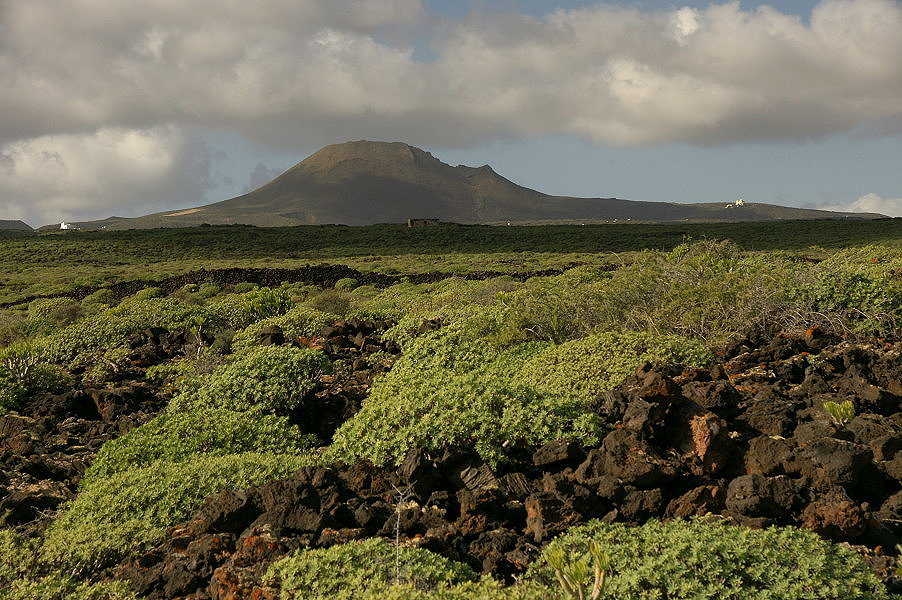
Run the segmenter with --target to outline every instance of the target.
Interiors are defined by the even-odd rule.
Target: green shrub
[[[412,446],[434,451],[447,446],[470,446],[487,460],[496,463],[503,459],[504,448],[512,445],[525,446],[541,443],[553,438],[574,435],[588,442],[595,439],[597,421],[584,411],[585,402],[572,402],[543,396],[512,378],[519,364],[543,348],[542,344],[523,344],[501,351],[483,342],[467,340],[449,327],[422,336],[410,343],[391,371],[376,380],[362,409],[338,429],[328,453],[336,459],[349,462],[364,458],[377,464],[398,463]]]
[[[198,389],[185,392],[174,398],[169,407],[170,411],[197,410],[211,408],[222,408],[230,410],[285,413],[294,409],[307,393],[313,390],[320,375],[330,369],[330,364],[325,354],[313,350],[290,347],[270,346],[250,350],[215,370],[201,385]]]
[[[41,349],[30,344],[19,342],[0,349],[0,409],[4,412],[16,409],[27,396],[39,392],[58,392],[71,382],[69,376],[61,369],[44,361],[45,354]]]
[[[290,298],[287,292],[279,288],[273,289],[267,287],[264,287],[249,291],[241,296],[241,301],[253,321],[281,315],[288,311],[291,306]]]
[[[289,424],[286,418],[272,415],[257,415],[220,409],[209,409],[182,413],[163,414],[102,446],[90,468],[86,471],[82,485],[89,485],[95,481],[129,469],[144,467],[159,460],[174,462],[189,460],[200,454],[211,455],[239,454],[249,452],[284,454],[299,454],[312,448],[316,441],[314,436],[304,434],[295,426]]]
[[[170,397],[179,392],[198,389],[204,381],[198,368],[198,361],[189,359],[182,359],[150,366],[145,372],[145,379],[159,388],[159,391]]]
[[[0,590],[9,589],[11,582],[24,577],[32,573],[35,567],[35,555],[38,543],[35,539],[21,536],[11,529],[0,529]],[[2,591],[0,591],[0,598],[2,598]]]
[[[115,294],[108,288],[101,288],[87,296],[82,300],[82,304],[86,309],[95,311],[100,310],[114,306],[117,302]]]
[[[341,278],[335,282],[334,287],[336,290],[345,291],[351,291],[358,287],[359,283],[357,279],[351,278]]]
[[[305,303],[317,311],[344,316],[348,313],[352,304],[353,295],[349,292],[338,289],[328,288],[321,292],[307,299]]]
[[[902,323],[902,283],[889,276],[834,269],[818,274],[809,292],[820,311],[838,313],[849,325],[855,331],[887,333],[897,329]]]
[[[704,600],[730,598],[780,600],[837,600],[851,598],[873,600],[888,598],[885,588],[861,558],[852,550],[823,541],[813,532],[796,528],[778,528],[755,530],[708,520],[663,522],[651,521],[638,528],[596,521],[572,529],[551,543],[536,562],[529,567],[525,578],[550,587],[557,585],[546,559],[547,554],[561,548],[569,555],[576,556],[585,551],[590,541],[598,542],[610,557],[611,569],[602,598],[652,599],[656,598]]]
[[[129,347],[120,345],[116,345],[108,349],[103,353],[98,352],[94,359],[95,361],[94,366],[87,370],[82,378],[85,383],[97,384],[101,384],[116,375],[127,369],[131,364],[130,357],[131,351]]]
[[[26,397],[27,391],[24,385],[15,377],[7,371],[4,367],[0,367],[0,415],[1,415],[13,410],[17,410],[22,402]]]
[[[260,333],[265,327],[277,326],[281,328],[287,341],[301,336],[310,337],[326,325],[340,318],[339,315],[320,311],[305,305],[300,305],[293,308],[283,315],[268,318],[256,321],[234,335],[232,339],[232,350],[237,351],[259,345]]]
[[[72,298],[68,297],[62,297],[58,298],[47,298],[37,299],[29,303],[28,308],[28,313],[30,318],[48,320],[60,324],[68,324],[75,321],[84,316],[85,312],[80,303]]]
[[[65,575],[57,574],[45,576],[36,576],[39,569],[37,554],[39,543],[38,539],[22,537],[10,529],[1,529],[0,534],[0,600],[132,600],[136,597],[129,591],[125,582],[91,584],[77,581]]]
[[[172,331],[186,331],[197,318],[216,318],[202,307],[187,305],[172,298],[159,298],[147,300],[129,298],[116,307],[85,318],[40,341],[47,353],[49,361],[60,363],[72,361],[76,359],[93,362],[93,355],[119,345],[130,336],[142,332],[149,327],[162,327]]]
[[[446,587],[441,586],[425,592],[410,584],[392,585],[382,589],[372,589],[362,592],[357,598],[361,600],[548,600],[552,598],[557,598],[553,589],[533,583],[520,583],[507,587],[489,577],[485,577],[476,582],[465,582]]]
[[[453,445],[473,448],[492,465],[504,460],[505,448],[535,446],[558,438],[571,437],[588,444],[596,442],[602,430],[601,418],[587,408],[599,392],[612,388],[646,360],[703,364],[711,357],[701,344],[677,337],[630,333],[606,333],[559,345],[539,342],[522,343],[500,349],[482,340],[469,339],[461,332],[468,327],[449,326],[411,340],[391,371],[376,380],[362,409],[337,430],[328,454],[339,461],[369,460],[377,464],[396,463],[413,447],[436,451]]]
[[[164,295],[162,291],[159,287],[147,287],[140,290],[133,295],[130,299],[137,301],[142,301],[154,299],[163,297]]]
[[[216,296],[220,293],[221,289],[219,285],[213,282],[206,282],[198,286],[197,294],[202,298],[211,298]]]
[[[76,572],[98,569],[113,563],[129,552],[140,550],[161,537],[167,528],[185,519],[198,510],[206,497],[228,488],[244,488],[288,475],[298,468],[312,463],[316,459],[309,456],[246,453],[220,456],[197,456],[181,462],[157,461],[146,466],[116,473],[107,478],[99,478],[84,486],[73,500],[65,504],[60,515],[48,530],[41,551],[41,558],[58,568]]]
[[[372,538],[364,541],[352,542],[325,549],[301,550],[272,564],[265,576],[280,589],[279,598],[285,600],[302,597],[308,600],[356,599],[368,591],[382,591],[399,582],[411,585],[421,593],[437,588],[447,588],[454,584],[477,579],[474,572],[465,564],[452,561],[426,550],[404,547],[400,549],[380,538]]]
[[[242,294],[256,290],[260,287],[257,284],[249,282],[240,282],[234,286],[234,292],[237,294]]]
[[[67,575],[54,574],[36,579],[22,579],[12,582],[7,592],[0,591],[0,600],[137,600],[137,596],[129,590],[128,583],[121,581],[92,583],[79,581]]]
[[[516,379],[542,393],[564,397],[575,395],[584,399],[588,399],[614,387],[631,374],[645,361],[656,362],[681,363],[694,366],[702,366],[710,362],[713,358],[709,350],[701,343],[678,336],[630,332],[604,332],[580,339],[549,347],[526,360],[518,370]]]

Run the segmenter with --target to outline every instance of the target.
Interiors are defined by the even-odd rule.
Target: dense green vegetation
[[[676,336],[657,338],[647,334],[606,332],[556,346],[549,342],[527,342],[500,349],[483,340],[467,339],[467,329],[452,326],[420,337],[406,346],[404,355],[388,374],[378,380],[362,410],[339,429],[330,448],[330,456],[348,462],[364,458],[376,464],[399,463],[412,447],[438,452],[445,447],[473,448],[491,464],[503,460],[505,449],[533,447],[554,439],[573,438],[589,444],[597,441],[603,425],[587,404],[602,391],[615,385],[647,360],[701,365],[707,357],[704,347]]]
[[[221,409],[200,410],[160,415],[151,421],[104,445],[85,474],[82,486],[102,481],[117,473],[147,466],[157,461],[180,462],[188,461],[200,455],[225,455],[258,452],[291,455],[301,454],[312,448],[316,441],[313,436],[303,434],[296,426],[289,425],[285,417],[254,414]]]
[[[548,563],[548,556],[562,549],[566,560],[577,560],[592,540],[600,544],[610,561],[600,599],[652,600],[666,598],[671,600],[736,599],[798,600],[889,599],[881,583],[855,551],[825,542],[812,532],[790,528],[754,530],[713,521],[674,521],[667,523],[652,521],[638,528],[594,522],[573,528],[552,542],[516,585],[504,588],[488,580],[477,581],[469,569],[425,551],[405,548],[396,556],[394,546],[380,539],[349,543],[324,550],[301,551],[273,564],[267,575],[285,600],[301,592],[305,598],[427,599],[434,600],[494,599],[525,600],[565,596],[558,580]],[[589,591],[593,578],[590,571],[580,583]]]
[[[166,294],[155,284],[121,300],[107,289],[57,298],[41,298],[0,309],[0,412],[7,413],[41,393],[135,381],[148,384],[168,405],[164,413],[101,447],[74,500],[66,504],[43,539],[28,539],[0,529],[0,589],[0,597],[129,598],[121,587],[83,583],[78,576],[155,542],[167,528],[190,516],[211,492],[261,483],[318,461],[398,463],[412,447],[435,453],[449,447],[472,448],[493,465],[560,437],[595,443],[611,424],[590,409],[593,399],[650,360],[704,366],[728,341],[751,334],[821,326],[846,335],[898,335],[902,320],[902,221],[891,221],[665,226],[510,227],[452,226],[414,230],[394,226],[301,228],[203,227],[184,230],[0,235],[1,301],[127,279],[161,277],[203,266],[296,266],[319,259],[382,272],[558,270],[561,274],[520,279],[503,275],[474,280],[452,277],[424,284],[402,280],[383,288],[346,278],[324,288],[309,282],[270,286],[202,281]],[[614,562],[605,597],[882,598],[871,577],[851,554],[795,530],[755,532],[717,525],[651,523],[637,532],[594,524],[555,541],[577,555],[588,538],[602,540]],[[270,574],[285,595],[293,589],[315,590],[321,597],[400,598],[543,598],[558,588],[541,560],[515,589],[476,579],[468,569],[420,551],[402,551],[403,577],[394,572],[394,545],[378,540],[325,551],[300,552],[275,565]],[[361,410],[326,440],[302,433],[305,422],[295,409],[325,381],[340,378],[350,365],[311,348],[260,345],[260,332],[279,325],[288,340],[311,336],[331,321],[355,317],[396,323],[385,335],[403,349],[389,372],[377,378]],[[180,350],[159,365],[138,366],[137,350],[151,331],[180,336]],[[20,554],[35,556],[32,562],[14,560]],[[674,560],[679,551],[692,560]],[[326,445],[324,456],[311,450]]]
[[[353,599],[366,592],[382,590],[393,584],[407,584],[423,592],[477,579],[474,573],[467,565],[446,559],[426,550],[407,548],[400,549],[380,538],[372,538],[364,541],[348,543],[325,549],[299,551],[274,563],[267,572],[267,577],[280,591],[280,598],[284,600],[295,598],[300,591],[307,600]]]
[[[667,523],[651,521],[638,528],[595,522],[572,529],[552,542],[527,572],[526,579],[551,587],[556,586],[556,579],[545,558],[557,548],[564,548],[567,554],[574,557],[584,551],[590,539],[599,542],[612,562],[602,598],[657,598],[710,600],[728,598],[783,600],[816,599],[820,600],[854,598],[875,600],[888,597],[882,585],[855,551],[822,541],[814,532],[792,528],[774,528],[759,530],[727,525],[718,521],[674,521]]]
[[[80,285],[102,285],[121,280],[159,278],[201,268],[244,267],[294,267],[313,262],[339,262],[366,271],[414,273],[434,270],[464,272],[484,270],[517,271],[564,267],[582,264],[620,263],[620,254],[645,249],[670,250],[687,239],[731,239],[748,251],[798,250],[819,259],[828,250],[873,244],[899,246],[902,239],[902,219],[871,221],[805,221],[663,225],[619,224],[492,227],[473,225],[445,225],[438,227],[409,229],[401,225],[377,225],[365,227],[321,226],[262,228],[247,226],[223,226],[127,231],[78,231],[47,233],[0,232],[0,301],[13,301],[26,296],[66,291]]]
[[[42,560],[66,572],[82,572],[111,564],[131,550],[139,550],[160,537],[168,527],[185,519],[198,509],[207,496],[229,488],[242,488],[285,476],[302,466],[310,465],[312,458],[301,455],[243,453],[222,455],[199,455],[187,460],[171,461],[162,459],[143,466],[133,467],[103,479],[96,478],[82,487],[79,493],[49,530],[40,551]]]

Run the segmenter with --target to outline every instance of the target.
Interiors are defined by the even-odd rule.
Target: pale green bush
[[[611,572],[607,579],[602,598],[719,600],[725,598],[756,600],[842,600],[853,598],[864,600],[889,599],[885,588],[863,560],[854,551],[822,540],[811,531],[788,527],[756,530],[715,521],[675,521],[664,523],[653,520],[638,528],[596,521],[571,529],[551,543],[536,562],[529,567],[525,579],[553,588],[557,582],[545,558],[548,552],[563,548],[565,554],[576,556],[585,551],[590,539],[598,542],[611,559]]]
[[[591,398],[615,386],[632,373],[644,362],[673,362],[696,366],[702,366],[714,359],[709,350],[701,343],[677,336],[630,332],[603,332],[584,338],[548,347],[525,361],[518,369],[516,379],[542,393],[561,396],[575,395],[585,399]]]
[[[312,448],[316,441],[315,436],[303,434],[298,427],[289,424],[287,418],[270,415],[261,415],[218,409],[209,409],[189,412],[163,414],[117,438],[104,444],[98,452],[94,461],[85,474],[82,485],[87,485],[126,470],[144,467],[159,460],[174,462],[190,460],[199,455],[223,455],[250,452],[282,454],[300,454]]]
[[[94,583],[79,581],[69,576],[60,574],[53,574],[37,578],[24,578],[11,582],[6,591],[0,591],[0,600],[137,600],[137,596],[129,590],[128,584],[122,581]]]
[[[279,599],[286,600],[302,597],[308,600],[324,600],[355,599],[365,592],[391,590],[393,584],[405,584],[413,586],[421,593],[476,579],[474,572],[465,564],[450,560],[426,550],[403,547],[399,549],[379,537],[362,541],[346,543],[326,549],[301,550],[272,564],[264,577],[280,590]]]
[[[287,476],[300,467],[312,464],[317,459],[311,456],[245,453],[219,456],[198,456],[179,462],[161,460],[145,466],[116,473],[106,478],[98,478],[82,488],[74,499],[63,506],[61,514],[48,530],[41,551],[42,560],[70,572],[92,571],[114,563],[128,552],[138,551],[160,538],[167,528],[187,518],[199,509],[206,497],[228,488],[244,488]]]
[[[125,300],[118,306],[87,317],[37,342],[45,349],[48,360],[58,363],[66,363],[77,359],[92,362],[92,355],[123,343],[130,336],[151,327],[161,327],[171,331],[187,331],[198,318],[215,318],[201,306],[190,306],[171,298],[137,299],[133,297]]]
[[[416,338],[408,344],[390,372],[377,379],[363,408],[337,430],[328,454],[336,460],[351,462],[364,458],[377,464],[398,463],[412,447],[435,451],[451,446],[472,448],[493,465],[504,460],[506,448],[533,446],[567,436],[589,444],[596,442],[603,429],[600,417],[588,408],[597,394],[616,385],[646,360],[675,361],[701,365],[711,357],[700,344],[675,337],[656,338],[650,335],[608,333],[558,346],[540,342],[523,343],[500,349],[482,340],[468,339],[469,329],[452,325]]]
[[[340,318],[337,314],[324,312],[305,305],[298,305],[282,315],[256,321],[234,335],[231,343],[233,351],[237,352],[258,345],[261,331],[266,327],[277,326],[281,328],[287,341],[301,336],[310,337],[326,325]]]
[[[218,408],[239,411],[248,411],[285,413],[294,409],[307,393],[313,390],[321,374],[330,371],[331,365],[327,356],[321,352],[287,346],[271,346],[252,349],[235,357],[232,361],[216,369],[213,374],[204,380],[199,388],[183,392],[171,401],[168,410],[172,412]]]

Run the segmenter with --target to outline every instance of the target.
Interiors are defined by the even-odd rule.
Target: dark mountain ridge
[[[12,230],[31,231],[32,229],[29,225],[24,222],[20,220],[6,220],[0,219],[0,230]]]
[[[423,150],[400,142],[355,141],[325,147],[266,184],[246,194],[209,205],[127,219],[113,217],[100,221],[74,224],[84,228],[118,229],[192,226],[202,224],[246,224],[262,226],[281,226],[330,223],[352,225],[403,222],[410,218],[431,218],[460,223],[608,222],[612,221],[667,222],[761,221],[786,219],[877,218],[884,215],[861,213],[845,213],[757,204],[734,206],[719,203],[696,204],[638,201],[610,198],[581,198],[550,195],[518,185],[501,176],[490,167],[450,166]]]

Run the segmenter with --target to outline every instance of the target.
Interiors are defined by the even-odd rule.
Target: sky
[[[191,0],[0,0],[0,219],[21,219],[32,225],[144,214],[217,202],[256,188],[327,144],[362,139],[408,142],[451,164],[488,165],[512,181],[550,194],[675,202],[756,202],[902,215],[902,2],[895,0],[792,0],[772,3],[635,0],[596,2],[581,0]]]

